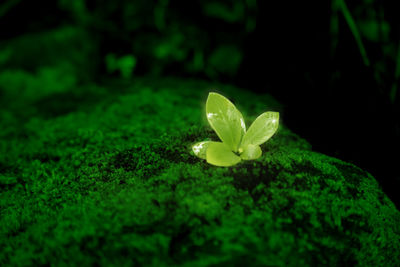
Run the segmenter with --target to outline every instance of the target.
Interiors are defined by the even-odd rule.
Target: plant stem
[[[337,5],[338,5],[355,39],[361,55],[363,61],[366,66],[369,66],[370,64],[365,48],[362,41],[361,36],[358,30],[355,22],[344,0],[335,0],[333,1],[337,1]]]
[[[1,5],[0,6],[0,18],[4,16],[11,8],[18,4],[21,0],[10,0],[8,1],[7,1]]]

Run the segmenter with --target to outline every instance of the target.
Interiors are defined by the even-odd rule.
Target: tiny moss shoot
[[[254,160],[262,156],[262,151],[260,146],[273,136],[277,130],[279,125],[279,112],[266,112],[257,117],[256,119],[247,131],[243,116],[233,103],[223,96],[212,91],[208,96],[206,104],[206,111],[207,119],[211,127],[216,133],[222,142],[208,141],[198,142],[192,146],[192,150],[197,157],[207,160],[208,163],[217,166],[227,167],[235,165],[242,160]]]

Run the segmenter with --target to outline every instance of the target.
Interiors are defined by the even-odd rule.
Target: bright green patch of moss
[[[202,104],[211,85],[204,82],[170,78],[157,81],[142,79],[129,86],[110,83],[106,86],[83,86],[73,105],[57,110],[58,104],[19,99],[27,108],[23,110],[16,109],[19,105],[10,104],[0,111],[0,125],[3,130],[0,134],[0,249],[0,265],[38,265],[54,263],[89,265],[151,265],[155,266],[266,265],[284,266],[319,265],[399,266],[400,213],[382,192],[374,178],[353,165],[311,151],[310,145],[283,126],[263,147],[263,156],[255,161],[241,163],[231,168],[218,168],[198,160],[191,152],[191,145],[198,140],[215,137],[202,117],[204,113]],[[257,114],[266,109],[279,110],[279,106],[267,96],[258,97],[228,86],[218,86],[234,102],[239,99],[244,115]],[[45,97],[52,100],[62,102],[55,92]],[[77,92],[67,92],[66,96],[77,96]],[[84,95],[98,95],[93,98]]]

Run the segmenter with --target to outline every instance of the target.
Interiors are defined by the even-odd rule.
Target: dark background
[[[135,1],[67,0],[52,1],[4,0],[0,2],[0,65],[2,81],[10,81],[9,70],[22,70],[28,73],[37,73],[45,66],[60,70],[74,78],[75,83],[100,83],[110,79],[132,80],[139,76],[174,76],[186,78],[194,78],[233,84],[255,92],[272,94],[284,105],[283,120],[292,130],[309,141],[315,150],[355,164],[374,175],[390,198],[399,206],[400,200],[396,193],[400,186],[400,173],[397,167],[399,160],[399,101],[398,92],[400,72],[400,41],[399,18],[393,1],[359,0],[345,2],[341,0],[317,1],[196,0],[190,1],[161,0],[157,1],[139,0]]]

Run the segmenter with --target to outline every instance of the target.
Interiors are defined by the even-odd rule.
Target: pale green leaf
[[[192,148],[193,151],[196,156],[202,159],[206,159],[206,152],[209,145],[213,141],[201,141],[203,142],[199,142],[193,145]]]
[[[226,167],[235,165],[241,161],[240,157],[233,153],[229,147],[224,143],[218,142],[212,142],[208,147],[206,153],[206,158],[207,162],[213,165],[218,166]]]
[[[275,133],[278,128],[279,122],[279,112],[266,112],[257,117],[256,119],[249,128],[243,137],[242,142],[240,147],[243,149],[250,144],[255,145],[260,145],[268,140]]]
[[[262,151],[260,147],[261,146],[255,145],[249,144],[249,145],[245,147],[243,151],[240,155],[240,157],[244,160],[253,160],[258,158],[262,155]]]
[[[206,112],[208,121],[221,140],[233,151],[236,152],[239,146],[241,140],[246,130],[244,120],[242,115],[238,109],[225,97],[215,92],[209,93],[206,105]]]

